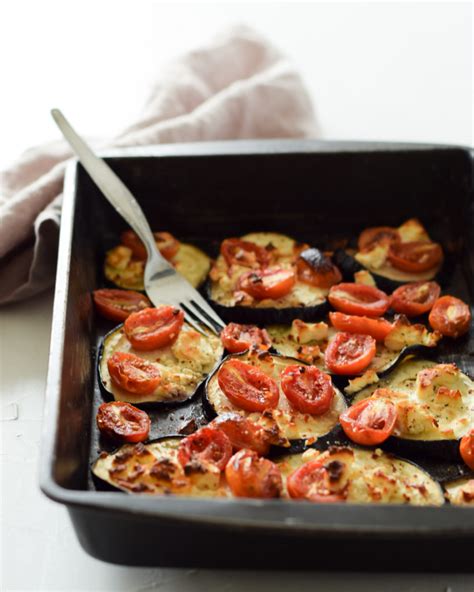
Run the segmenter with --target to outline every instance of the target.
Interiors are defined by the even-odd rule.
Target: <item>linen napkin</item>
[[[139,146],[164,143],[236,139],[318,137],[318,126],[310,98],[299,75],[289,60],[260,34],[247,27],[239,26],[230,29],[205,46],[190,52],[174,62],[154,85],[139,119],[111,141],[91,144],[96,148]],[[64,170],[71,153],[64,141],[57,141],[28,150],[7,170],[0,174],[0,304],[26,299],[51,286],[54,281],[57,251]]]

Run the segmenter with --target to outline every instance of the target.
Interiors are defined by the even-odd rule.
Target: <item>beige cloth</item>
[[[280,52],[254,31],[246,27],[236,27],[225,33],[206,46],[190,52],[174,62],[155,85],[139,119],[111,142],[94,145],[98,147],[120,147],[180,142],[256,138],[284,138],[317,137],[318,129],[311,101],[300,77],[292,65]],[[55,142],[29,150],[0,177],[0,304],[27,298],[47,288],[54,282],[63,177],[65,162],[72,154],[64,142]]]

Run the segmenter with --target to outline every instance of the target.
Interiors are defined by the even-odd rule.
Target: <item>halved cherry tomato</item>
[[[128,392],[136,394],[151,394],[157,387],[161,379],[161,375],[157,367],[150,362],[139,357],[133,354],[122,352],[116,352],[108,359],[107,364],[110,375],[115,384]]]
[[[324,289],[328,289],[341,281],[342,276],[338,268],[332,262],[329,257],[326,257],[319,249],[311,248],[303,251],[297,259],[297,274],[299,280],[310,285]]]
[[[146,412],[126,402],[117,401],[100,404],[96,419],[97,425],[101,433],[112,439],[128,442],[138,442],[146,440],[149,434],[151,422],[149,417]]]
[[[210,425],[224,432],[231,442],[234,449],[237,450],[244,448],[253,450],[263,456],[267,454],[269,450],[271,437],[267,431],[261,426],[243,416],[236,413],[226,413],[214,419]]]
[[[390,299],[384,292],[372,286],[362,284],[350,283],[340,283],[330,289],[328,297],[330,304],[337,310],[346,314],[361,315],[372,317],[382,316],[388,309],[390,305]]]
[[[470,327],[471,319],[471,314],[469,306],[461,300],[452,296],[447,295],[439,298],[435,303],[429,315],[429,323],[433,329],[439,331],[442,335],[456,338],[468,332]]]
[[[394,267],[403,271],[412,272],[420,272],[427,271],[437,266],[443,260],[443,252],[441,247],[438,243],[419,241],[412,241],[408,242],[391,244],[388,254],[388,258]]]
[[[401,242],[401,238],[397,229],[392,227],[375,227],[364,230],[360,235],[358,241],[358,247],[359,251],[369,251],[376,246],[380,244],[394,244]]]
[[[109,289],[102,289],[93,291],[93,299],[98,311],[106,318],[114,321],[123,322],[132,312],[137,312],[151,306],[151,303],[146,296],[138,292],[131,290]]]
[[[460,448],[460,453],[462,458],[465,463],[470,469],[474,471],[474,429],[471,433],[465,436],[461,439]]]
[[[338,312],[330,312],[329,316],[332,326],[341,331],[358,334],[369,335],[379,341],[383,341],[393,327],[391,323],[385,319],[381,318],[371,318],[363,316],[349,315]]]
[[[271,345],[271,340],[266,330],[257,327],[253,325],[245,325],[234,323],[228,323],[221,333],[221,340],[225,348],[231,353],[239,353],[251,348],[253,349],[268,350]]]
[[[329,461],[326,459],[317,458],[304,464],[289,475],[287,479],[287,490],[291,498],[308,500],[314,502],[325,503],[344,502],[346,495],[345,490],[337,490],[332,482],[331,475],[331,463],[336,461]],[[339,463],[337,470],[343,470],[345,465],[343,463]]]
[[[232,443],[223,431],[206,426],[186,437],[180,442],[178,450],[178,460],[183,467],[189,463],[194,461],[211,463],[218,467],[221,471],[224,469],[232,454]]]
[[[270,254],[267,249],[252,242],[234,238],[223,240],[220,250],[228,265],[238,265],[246,267],[265,267],[270,261]]]
[[[244,273],[239,279],[239,288],[249,294],[257,300],[281,298],[290,292],[296,282],[295,273],[292,269],[272,268],[252,271]]]
[[[231,403],[240,408],[251,412],[274,408],[278,405],[279,397],[279,389],[277,384],[273,379],[257,368],[240,360],[232,359],[224,363],[219,370],[217,375],[219,386]]]
[[[404,314],[409,317],[421,315],[431,310],[440,293],[440,288],[439,284],[433,281],[421,281],[403,285],[396,289],[392,295],[391,306],[393,310],[399,313]]]
[[[286,367],[281,374],[281,385],[283,392],[294,408],[303,413],[314,415],[321,415],[328,411],[331,405],[335,392],[330,377],[326,374],[314,366],[307,366],[295,364]]]
[[[155,232],[154,236],[157,247],[165,258],[169,260],[175,256],[179,249],[180,243],[173,235],[168,232]],[[132,250],[134,258],[140,260],[146,260],[147,256],[146,248],[141,240],[133,230],[126,230],[121,235],[121,242]]]
[[[346,435],[354,442],[358,444],[368,446],[377,445],[383,442],[390,436],[394,429],[397,417],[396,405],[390,400],[379,398],[373,399],[369,398],[363,400],[348,408],[339,418],[340,423]]]
[[[376,350],[376,342],[374,338],[368,335],[363,335],[340,332],[335,335],[331,340],[328,345],[325,352],[325,362],[330,371],[336,374],[347,375],[352,375],[357,374],[365,370],[375,356]]]
[[[238,497],[259,498],[276,498],[280,497],[283,489],[281,472],[279,468],[276,464],[265,458],[259,457],[256,452],[252,450],[243,449],[232,456],[227,465],[225,472],[228,484],[233,494]]]
[[[154,308],[148,308],[136,313],[131,314],[126,320],[124,324],[124,330],[126,336],[134,348],[141,351],[147,351],[167,346],[175,341],[184,323],[184,312],[176,307],[165,305]]]

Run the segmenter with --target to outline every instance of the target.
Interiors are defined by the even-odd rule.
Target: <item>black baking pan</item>
[[[97,491],[89,468],[102,446],[93,420],[102,396],[96,379],[97,345],[110,326],[95,317],[90,292],[104,285],[102,268],[105,250],[116,242],[124,224],[79,165],[72,164],[66,174],[41,461],[41,488],[49,497],[66,505],[83,549],[98,559],[121,564],[151,566],[336,569],[439,571],[473,571],[474,510],[446,505],[440,508],[397,506],[318,505],[302,502],[131,496],[117,492]],[[397,225],[409,217],[420,217],[435,241],[440,241],[456,262],[447,291],[474,303],[473,154],[463,147],[402,144],[272,140],[176,145],[118,151],[103,156],[138,198],[153,228],[167,230],[215,255],[221,239],[259,230],[279,231],[327,250],[369,225]],[[154,438],[183,431],[205,422],[199,395],[183,406],[151,412]],[[474,376],[474,331],[469,338],[443,345],[439,355],[443,361],[456,361],[462,370]]]

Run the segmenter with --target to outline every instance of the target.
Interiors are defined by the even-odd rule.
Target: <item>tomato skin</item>
[[[226,350],[232,353],[239,353],[251,349],[268,350],[271,345],[271,341],[270,337],[265,329],[261,329],[252,325],[246,325],[234,323],[228,323],[221,333],[221,340]]]
[[[345,491],[332,491],[330,476],[329,472],[325,465],[325,460],[317,458],[307,462],[291,473],[287,479],[287,488],[289,496],[294,499],[300,499],[320,503],[332,503],[343,502],[345,499]]]
[[[328,289],[342,280],[342,275],[338,268],[333,264],[331,260],[318,250],[319,249],[311,248],[303,251],[297,259],[297,275],[299,280],[310,285],[324,289]]]
[[[347,314],[374,317],[378,317],[383,315],[388,309],[390,305],[390,299],[386,293],[372,286],[362,284],[350,283],[340,283],[330,289],[328,297],[329,303],[338,311]]]
[[[116,352],[106,361],[111,378],[116,385],[130,393],[139,394],[151,394],[157,387],[161,379],[161,375],[158,369],[151,363],[133,354],[122,352]]]
[[[220,252],[229,266],[236,265],[255,268],[264,267],[270,263],[270,254],[265,248],[250,241],[247,241],[236,238],[231,238],[229,239],[225,239],[221,244]]]
[[[330,407],[335,394],[335,391],[329,376],[314,366],[307,366],[294,364],[286,367],[281,374],[281,385],[283,392],[294,408],[303,413],[314,415],[321,415],[327,412]]]
[[[346,435],[354,442],[361,445],[368,446],[378,445],[386,440],[390,436],[394,429],[397,417],[397,412],[395,404],[388,400],[368,398],[360,401],[346,410],[339,418],[340,423]]]
[[[428,312],[431,310],[435,302],[439,297],[441,288],[438,283],[433,281],[420,281],[402,285],[392,293],[391,308],[398,313],[404,314],[408,317],[418,316]]]
[[[474,429],[469,434],[465,436],[461,439],[460,448],[460,453],[462,458],[464,462],[470,469],[474,471]]]
[[[141,351],[148,351],[167,346],[171,344],[176,340],[184,322],[184,312],[176,307],[165,305],[154,308],[148,308],[130,315],[126,320],[124,324],[125,335],[135,349]]]
[[[219,386],[231,403],[236,406],[249,412],[260,411],[277,407],[279,399],[279,389],[277,383],[270,377],[257,368],[234,358],[225,362],[218,371],[217,377]]]
[[[254,451],[261,456],[265,456],[269,451],[271,443],[271,438],[267,431],[261,426],[245,417],[236,413],[226,413],[213,420],[210,425],[224,432],[230,440],[234,450],[239,450],[243,448],[249,449]]]
[[[378,341],[383,341],[393,327],[391,323],[385,319],[381,318],[374,318],[352,315],[348,315],[338,312],[330,312],[329,316],[332,326],[341,331],[351,333],[369,335]]]
[[[454,338],[459,337],[469,331],[471,320],[471,314],[469,306],[461,300],[452,296],[447,295],[439,298],[435,303],[429,315],[429,323],[433,329],[439,331],[442,335]]]
[[[238,285],[240,289],[247,293],[257,300],[282,298],[290,292],[296,281],[295,273],[292,269],[274,268],[269,268],[246,272],[239,279]]]
[[[128,403],[120,401],[115,401],[101,404],[98,410],[96,418],[97,426],[102,434],[112,439],[127,442],[140,442],[146,440],[149,434],[151,422],[149,417],[146,412]]]
[[[391,244],[401,242],[400,234],[396,228],[383,226],[381,227],[376,227],[365,229],[360,235],[358,241],[358,247],[359,251],[371,251],[376,245],[388,243]]]
[[[392,244],[388,253],[388,258],[392,265],[398,269],[408,272],[421,272],[430,270],[440,264],[443,258],[443,252],[441,246],[437,243],[418,241],[411,241],[402,243]]]
[[[376,342],[374,338],[368,335],[363,335],[340,332],[335,335],[331,340],[328,345],[325,352],[325,362],[330,371],[336,374],[345,375],[352,375],[357,374],[365,370],[375,356],[376,350]]]
[[[194,461],[203,462],[208,462],[213,464],[222,471],[224,469],[232,454],[232,444],[226,434],[222,431],[209,426],[206,426],[201,428],[194,433],[186,437],[180,442],[178,450],[178,459],[183,468],[189,463]]]
[[[270,460],[258,456],[256,452],[252,450],[243,449],[232,456],[226,467],[225,473],[228,484],[234,496],[238,497],[257,498],[267,499],[268,498],[277,498],[281,496],[283,488],[281,472],[278,466]]]
[[[114,321],[123,322],[131,313],[139,311],[151,306],[151,303],[146,296],[138,292],[132,290],[110,289],[100,289],[93,292],[93,298],[95,306],[101,315],[110,320]]]
[[[168,232],[155,232],[154,236],[157,247],[162,255],[168,260],[171,260],[177,253],[179,249],[180,243],[173,235]],[[143,261],[147,259],[147,252],[143,243],[136,233],[132,230],[126,230],[121,235],[121,243],[131,249],[135,259]]]

